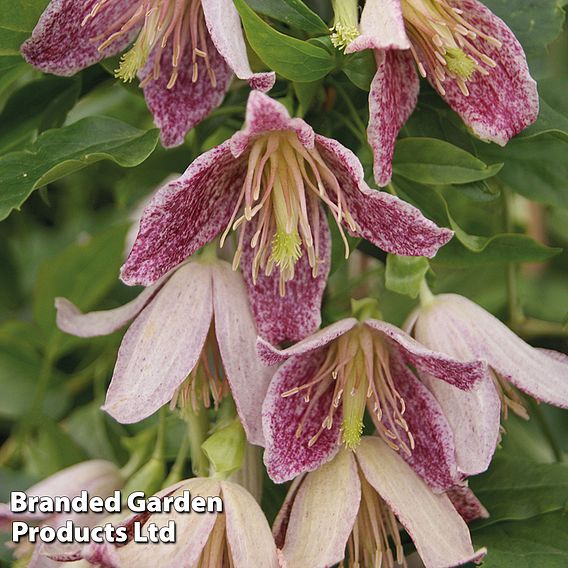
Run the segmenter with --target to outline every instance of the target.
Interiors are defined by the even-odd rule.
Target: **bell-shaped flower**
[[[196,413],[201,408],[216,405],[230,392],[234,399],[250,443],[263,444],[260,410],[272,372],[260,362],[255,349],[256,332],[242,278],[225,262],[203,256],[185,264],[142,292],[134,301],[113,310],[83,314],[70,302],[59,297],[56,301],[58,326],[68,333],[82,337],[90,337],[109,334],[133,320],[123,339],[103,409],[120,422],[133,423],[144,419],[166,404],[182,408],[191,407]]]
[[[287,481],[306,471],[313,471],[333,457],[342,444],[351,449],[357,449],[363,432],[364,416],[367,410],[380,438],[390,447],[401,454],[433,489],[442,491],[461,481],[456,468],[453,435],[440,407],[431,393],[417,378],[408,366],[429,374],[459,390],[470,391],[486,374],[485,364],[474,360],[462,362],[441,353],[429,350],[396,327],[383,321],[368,319],[360,323],[353,317],[333,324],[289,348],[281,351],[259,338],[259,353],[267,365],[287,361],[275,372],[262,409],[266,451],[264,459],[269,474],[275,482]]]
[[[485,550],[474,551],[467,525],[445,494],[436,495],[385,442],[377,437],[364,437],[355,452],[342,449],[332,461],[294,481],[272,529],[286,568],[323,568],[337,564],[351,568],[377,566],[407,566],[400,532],[403,527],[412,539],[425,568],[451,568],[470,562],[478,562],[484,557]]]
[[[95,496],[106,498],[112,495],[115,490],[119,490],[123,484],[123,480],[117,467],[113,463],[103,460],[91,460],[71,466],[53,475],[31,487],[25,492],[28,497],[67,497],[71,499],[80,496],[82,491],[87,491],[90,498]],[[11,531],[11,523],[17,521],[56,528],[64,525],[68,520],[81,527],[93,527],[100,523],[106,514],[88,513],[44,513],[40,512],[20,513],[11,512],[10,505],[0,503],[0,530]],[[53,547],[52,545],[37,543],[21,542],[14,546],[14,556],[20,562],[31,568],[51,568],[57,565],[46,556]],[[77,548],[77,546],[70,544],[66,548]],[[59,550],[63,545],[58,545]]]
[[[212,510],[202,514],[176,511],[134,515],[123,522],[121,526],[132,527],[134,523],[143,523],[142,535],[147,537],[149,525],[153,524],[160,529],[173,521],[176,527],[176,543],[144,543],[131,541],[117,546],[107,543],[85,547],[80,554],[57,557],[61,561],[75,561],[82,558],[101,568],[154,568],[158,566],[165,568],[191,567],[196,568],[228,567],[241,568],[279,568],[275,543],[265,516],[257,502],[243,487],[230,481],[207,478],[195,478],[180,482],[158,493],[157,497],[177,497],[189,490],[192,499],[201,497],[208,501],[219,497],[223,505],[220,511],[218,503],[213,503]]]
[[[149,108],[157,125],[161,130],[163,146],[169,147],[181,144],[187,132],[221,104],[234,73],[240,78],[248,80],[253,88],[267,90],[272,87],[275,77],[273,73],[254,74],[250,67],[238,12],[231,0],[51,0],[29,39],[21,47],[22,54],[29,63],[45,72],[66,76],[72,75],[84,68],[123,51],[132,42],[130,49],[124,53],[115,75],[128,83],[138,76]]]
[[[507,25],[478,0],[366,0],[358,29],[361,35],[344,47],[346,53],[374,49],[378,68],[369,92],[370,118],[368,129],[368,139],[373,148],[375,159],[374,174],[378,184],[383,186],[390,182],[395,141],[398,133],[416,106],[419,88],[419,75],[427,79],[479,139],[502,145],[535,121],[538,115],[539,103],[536,82],[532,79],[522,47]]]
[[[139,234],[129,257],[122,270],[122,279],[128,284],[149,285],[222,232],[222,243],[233,230],[237,232],[234,269],[241,263],[259,333],[273,343],[302,339],[321,324],[320,308],[330,264],[330,236],[324,206],[328,209],[345,241],[346,255],[349,251],[343,227],[389,252],[401,255],[432,257],[452,236],[452,232],[438,227],[423,216],[419,210],[389,194],[369,189],[363,178],[363,168],[354,154],[336,141],[316,134],[308,124],[299,118],[291,118],[282,104],[254,90],[249,96],[245,129],[226,142],[197,158],[180,178],[169,183],[159,190],[147,207],[141,221]]]
[[[410,317],[406,327],[418,341],[427,347],[461,360],[479,359],[489,366],[488,374],[475,390],[466,394],[454,388],[448,388],[439,381],[431,380],[427,373],[421,373],[421,377],[436,397],[451,425],[456,441],[458,467],[465,475],[473,475],[487,469],[497,445],[500,432],[500,410],[506,415],[509,409],[522,416],[526,416],[526,410],[516,388],[536,399],[559,407],[568,408],[568,357],[558,352],[534,348],[521,339],[497,318],[467,298],[453,294],[444,294],[430,297]]]

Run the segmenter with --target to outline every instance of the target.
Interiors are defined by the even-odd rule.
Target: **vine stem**
[[[201,447],[207,436],[209,428],[209,422],[205,408],[201,408],[197,414],[189,405],[184,412],[184,418],[188,427],[189,449],[193,473],[199,477],[207,477],[209,474],[209,461]]]

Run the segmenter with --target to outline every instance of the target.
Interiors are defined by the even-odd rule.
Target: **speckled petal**
[[[404,20],[402,14],[401,0],[367,0],[362,11],[359,28],[361,35],[346,47],[345,53],[351,53],[368,49],[395,49],[404,50],[409,49],[411,45],[406,32]]]
[[[397,391],[404,400],[405,408],[404,418],[415,442],[415,446],[410,456],[402,450],[400,454],[414,470],[434,491],[439,492],[454,486],[460,479],[457,469],[456,458],[456,450],[452,431],[442,409],[428,389],[417,379],[398,354],[392,353],[390,363],[390,369]],[[399,434],[404,441],[406,435],[404,430],[398,425]]]
[[[276,266],[271,275],[267,277],[261,269],[255,285],[252,273],[256,250],[250,247],[250,241],[256,229],[253,223],[247,223],[241,265],[259,335],[274,345],[284,341],[297,341],[306,337],[318,329],[321,323],[321,305],[331,262],[331,238],[325,213],[320,206],[319,244],[320,248],[318,274],[314,279],[305,248],[303,254],[296,264],[294,279],[287,282],[284,298],[280,294],[280,270]]]
[[[238,272],[234,272],[228,263],[220,261],[213,265],[213,294],[215,330],[225,373],[242,423],[250,443],[263,446],[264,440],[262,431],[261,408],[274,370],[262,364],[257,354],[256,345],[256,331],[243,280]]]
[[[306,476],[298,490],[293,502],[282,552],[286,568],[326,567],[335,565],[344,558],[347,541],[355,523],[360,504],[361,496],[360,480],[355,460],[351,451],[341,450],[333,460]]]
[[[207,26],[213,42],[218,50],[234,73],[241,79],[249,81],[252,88],[261,91],[267,91],[271,89],[276,79],[275,74],[271,72],[265,73],[253,73],[249,62],[239,15],[232,1],[222,0],[201,0]]]
[[[144,211],[138,235],[128,258],[121,271],[121,280],[130,285],[150,285],[171,269],[182,262],[223,230],[229,221],[246,173],[246,162],[234,160],[227,142],[199,156],[179,179],[170,182],[158,191]]]
[[[210,325],[213,311],[211,266],[198,262],[190,262],[182,267],[174,274],[156,297],[137,318],[125,335],[120,348],[112,380],[103,409],[121,423],[137,422],[147,417],[171,400],[177,388],[181,385],[195,365],[203,348]]]
[[[138,74],[142,82],[152,75],[156,57],[160,57],[160,73],[157,79],[150,79],[144,87],[144,93],[147,105],[154,117],[154,122],[161,131],[162,145],[167,148],[182,144],[188,131],[206,117],[221,104],[232,80],[232,72],[221,55],[217,51],[212,43],[211,38],[207,37],[209,65],[215,78],[213,83],[203,58],[198,58],[198,74],[195,83],[192,79],[193,69],[191,48],[186,48],[181,59],[179,74],[173,88],[167,88],[172,72],[172,63],[173,45],[171,41],[161,52],[158,47],[149,59],[145,68]]]
[[[461,486],[457,486],[448,491],[447,494],[455,508],[467,524],[478,519],[484,519],[489,517],[489,513],[486,509],[469,488],[465,485]]]
[[[444,98],[479,138],[502,145],[506,144],[508,140],[536,121],[539,110],[539,101],[536,82],[531,78],[523,48],[507,25],[480,2],[476,0],[455,0],[454,5],[463,11],[463,17],[471,24],[502,43],[502,47],[498,48],[479,38],[471,42],[496,62],[497,66],[493,69],[488,67],[489,74],[485,76],[477,72],[467,84],[470,96],[465,96],[454,81],[447,80],[443,85],[446,93]]]
[[[267,132],[284,131],[289,130],[297,133],[299,141],[307,148],[313,148],[315,137],[314,130],[303,120],[299,118],[292,118],[284,105],[259,91],[252,91],[249,96],[247,104],[245,124],[243,130],[234,134],[231,139],[231,149],[235,157],[241,156],[247,149],[252,139]]]
[[[406,463],[379,438],[364,437],[355,455],[367,480],[387,503],[412,539],[426,568],[446,568],[459,566],[468,562],[481,560],[485,553],[485,549],[474,552],[468,527],[445,494],[437,495],[416,475]]]
[[[96,63],[105,58],[115,55],[124,49],[139,30],[134,28],[131,33],[119,38],[102,52],[97,48],[110,34],[108,30],[118,16],[132,9],[137,4],[132,0],[114,0],[101,9],[97,16],[81,25],[98,0],[79,1],[75,0],[52,0],[40,18],[29,39],[21,46],[21,52],[26,61],[44,72],[65,76],[72,75],[84,68]]]
[[[313,393],[310,403],[305,401],[301,393],[282,398],[282,393],[308,382],[319,369],[325,355],[325,348],[321,350],[294,357],[281,366],[273,378],[262,408],[263,425],[266,447],[264,459],[269,476],[277,483],[289,481],[301,473],[313,471],[333,457],[338,449],[342,413],[341,407],[337,409],[331,429],[325,429],[313,447],[308,446],[309,441],[319,430],[332,405],[333,388],[332,384],[318,397]],[[303,426],[300,436],[295,435],[301,422]],[[309,406],[311,410],[306,414]]]
[[[424,217],[418,209],[389,194],[372,189],[365,183],[362,165],[355,155],[337,141],[317,135],[316,140],[317,147],[325,161],[338,179],[350,212],[358,228],[355,234],[364,238],[388,252],[401,255],[433,257],[441,246],[447,243],[453,237],[453,232],[447,229],[438,227],[432,222]]]
[[[392,175],[392,164],[397,136],[399,132],[414,110],[417,104],[419,89],[419,78],[415,69],[413,58],[409,51],[388,51],[377,55],[377,71],[372,82],[369,97],[369,122],[367,132],[367,138],[373,150],[374,158],[374,176],[378,186],[385,186],[390,182]]]
[[[400,329],[391,324],[377,320],[369,319],[365,323],[372,328],[382,333],[391,340],[393,347],[398,350],[406,361],[414,366],[420,371],[428,373],[464,391],[471,391],[479,381],[483,380],[486,376],[487,368],[483,362],[475,360],[462,361],[440,352],[433,351],[425,347]]]

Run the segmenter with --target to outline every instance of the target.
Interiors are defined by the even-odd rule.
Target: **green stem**
[[[526,339],[532,339],[544,337],[551,337],[568,338],[568,327],[558,322],[549,322],[531,318],[525,318],[520,321],[512,323],[511,328],[519,335]]]
[[[165,460],[165,446],[166,426],[167,408],[168,407],[164,406],[160,409],[159,414],[158,429],[157,431],[156,442],[152,456],[152,458],[161,461]]]
[[[199,477],[207,477],[209,474],[209,462],[201,446],[206,439],[209,429],[209,422],[206,409],[202,407],[197,414],[192,408],[188,406],[184,412],[184,418],[187,424],[188,428],[189,448],[193,473]]]
[[[164,483],[164,487],[168,487],[183,479],[184,475],[185,465],[189,454],[190,444],[189,436],[185,435],[182,439],[175,461]]]
[[[357,128],[360,133],[360,138],[367,144],[366,133],[366,126],[363,122],[351,100],[341,85],[336,81],[332,82],[338,93],[341,97],[347,108],[351,117]]]
[[[565,459],[564,453],[557,440],[540,406],[533,398],[528,398],[531,409],[531,414],[535,417],[544,436],[547,440],[553,453],[557,463],[563,463]]]

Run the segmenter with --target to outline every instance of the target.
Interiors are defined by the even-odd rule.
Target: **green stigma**
[[[342,435],[342,441],[346,448],[352,450],[356,449],[360,442],[364,426],[363,419],[367,401],[367,396],[368,382],[366,378],[365,360],[362,352],[359,348],[352,362],[349,375],[342,398],[343,412],[343,417],[341,429]]]
[[[274,236],[272,241],[271,254],[271,259],[279,266],[281,270],[291,270],[302,255],[301,246],[301,240],[297,230],[293,230],[290,234],[284,230],[278,230]]]
[[[460,48],[447,48],[446,51],[445,58],[447,65],[447,69],[456,76],[464,80],[469,80],[475,71],[478,64]]]
[[[332,0],[334,15],[334,25],[330,30],[332,33],[330,37],[333,46],[339,50],[343,50],[359,36],[358,25],[359,15],[358,0]]]
[[[351,43],[360,36],[358,29],[354,27],[343,24],[339,22],[330,30],[333,32],[330,37],[333,46],[338,49],[343,50]]]
[[[120,79],[127,83],[131,82],[135,78],[138,71],[140,69],[145,65],[148,55],[148,51],[144,46],[144,41],[137,41],[132,48],[121,57],[120,63],[118,69],[115,70],[115,77]]]

